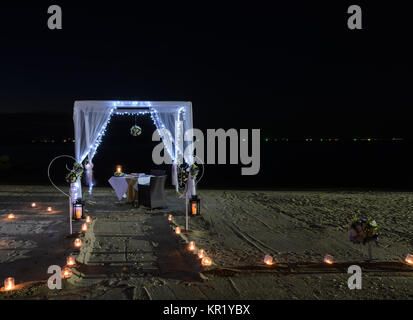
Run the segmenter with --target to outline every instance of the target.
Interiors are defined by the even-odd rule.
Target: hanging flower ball
[[[142,133],[142,129],[139,126],[135,125],[131,127],[130,132],[132,136],[138,136]]]

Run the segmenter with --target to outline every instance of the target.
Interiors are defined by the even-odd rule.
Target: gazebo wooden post
[[[188,200],[188,196],[186,193],[185,200],[186,216],[186,231],[189,231],[189,224],[188,209],[189,202]]]
[[[69,197],[69,220],[70,232],[70,236],[72,233],[72,224],[73,210],[72,201],[72,197]]]

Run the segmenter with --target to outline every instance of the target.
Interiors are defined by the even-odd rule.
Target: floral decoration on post
[[[83,165],[79,163],[75,163],[72,170],[69,170],[69,172],[66,176],[66,181],[69,183],[74,183],[81,179],[84,173],[84,169]]]
[[[378,228],[376,221],[371,218],[359,218],[356,216],[354,216],[352,221],[349,226],[349,236],[350,240],[354,243],[361,243],[364,245],[373,241],[377,243],[378,239],[379,239]]]
[[[190,166],[186,163],[183,163],[179,165],[178,169],[178,179],[179,187],[184,189],[188,181],[189,175],[190,173],[193,179],[195,179],[199,173],[199,168],[195,163]]]

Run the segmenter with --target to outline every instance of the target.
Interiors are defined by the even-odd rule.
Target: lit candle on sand
[[[75,258],[73,256],[69,256],[67,259],[67,266],[71,267],[75,265],[76,263]]]
[[[272,256],[268,255],[265,255],[264,259],[264,263],[268,265],[273,265],[275,263]]]
[[[204,249],[200,249],[198,252],[198,258],[202,259],[203,258],[206,256],[205,250]]]
[[[328,264],[333,264],[334,262],[334,257],[328,254],[326,254],[324,258],[324,262]]]
[[[68,267],[64,267],[62,271],[62,277],[65,278],[69,278],[72,274],[72,272],[70,268]]]
[[[15,281],[13,277],[7,277],[9,278],[5,279],[4,284],[4,290],[6,291],[10,291],[15,289]]]
[[[195,243],[194,241],[190,241],[188,245],[188,250],[192,252],[195,251],[196,248]]]
[[[212,259],[208,257],[204,256],[206,257],[202,258],[201,262],[202,266],[211,266],[212,264]]]
[[[78,239],[75,239],[74,245],[76,248],[80,248],[82,244],[82,243],[81,239],[77,238]]]

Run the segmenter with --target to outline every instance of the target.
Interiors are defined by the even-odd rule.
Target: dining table
[[[108,181],[114,190],[119,201],[121,201],[125,196],[128,201],[136,201],[138,196],[138,191],[139,185],[150,185],[150,178],[154,175],[149,175],[142,173],[140,174],[126,174],[122,176],[112,176]]]

